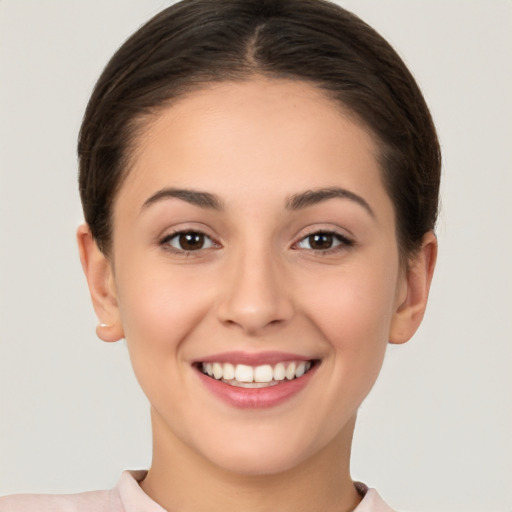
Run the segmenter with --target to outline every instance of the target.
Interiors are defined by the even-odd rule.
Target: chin
[[[257,433],[253,432],[245,438],[233,437],[205,446],[203,450],[199,450],[203,456],[216,466],[230,473],[247,476],[258,476],[273,475],[286,472],[300,465],[321,448],[316,440],[315,445],[311,447],[311,440],[303,439],[289,435],[272,436],[270,432],[261,432]]]
[[[278,453],[274,452],[270,453],[263,450],[246,450],[244,453],[239,450],[231,456],[224,452],[219,458],[216,457],[212,462],[225,471],[244,476],[268,476],[286,472],[299,465],[304,460],[298,457],[296,453],[293,454],[282,451]]]

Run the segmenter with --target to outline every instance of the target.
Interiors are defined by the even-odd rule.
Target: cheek
[[[174,410],[179,409],[182,416],[188,409],[180,410],[181,404],[189,402],[189,397],[184,394],[188,388],[183,383],[183,375],[188,375],[188,363],[185,356],[191,334],[211,308],[211,299],[205,286],[202,290],[197,286],[196,281],[178,273],[171,275],[168,267],[154,265],[146,271],[137,274],[133,265],[123,274],[119,273],[119,282],[123,283],[123,287],[119,290],[119,304],[127,346],[134,373],[143,391],[154,408],[165,415],[170,403]]]
[[[119,270],[119,281],[123,285],[118,291],[118,299],[126,340],[131,354],[135,355],[134,366],[138,365],[139,360],[155,359],[166,354],[175,353],[181,350],[181,343],[207,313],[211,304],[211,294],[207,286],[200,287],[198,282],[184,272],[172,272],[170,266],[162,265],[144,265],[148,269],[143,272],[136,272],[137,268],[143,268],[135,264]],[[166,362],[162,358],[158,364]]]
[[[322,338],[327,341],[330,354],[324,361],[326,381],[330,383],[322,397],[317,403],[317,407],[328,412],[330,434],[334,436],[340,429],[356,412],[376,382],[382,366],[388,343],[388,337],[391,315],[382,311],[390,308],[386,302],[387,294],[364,286],[360,280],[352,287],[350,280],[346,280],[344,288],[336,287],[331,288],[322,301],[317,301],[315,323],[322,331]]]
[[[396,281],[397,271],[392,267],[387,272],[378,264],[373,267],[365,265],[358,268],[353,268],[340,271],[317,282],[316,292],[310,295],[308,302],[308,314],[311,324],[321,331],[321,336],[326,342],[333,357],[328,359],[333,377],[342,387],[350,387],[352,391],[343,395],[355,397],[356,401],[363,398],[371,388],[380,370],[388,342],[390,327],[393,315],[396,291]]]
[[[386,270],[377,265],[371,266],[362,265],[358,268],[354,267],[332,272],[316,279],[316,286],[313,292],[304,290],[303,295],[313,321],[323,331],[325,338],[331,342],[334,348],[345,349],[352,348],[356,350],[363,349],[367,345],[373,345],[377,343],[386,342],[393,313],[396,293],[396,282],[397,270]]]

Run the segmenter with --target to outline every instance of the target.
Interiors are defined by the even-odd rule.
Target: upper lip
[[[200,359],[194,360],[193,364],[206,363],[212,363],[216,362],[220,363],[243,364],[250,366],[257,366],[265,364],[273,365],[284,362],[293,361],[310,361],[316,358],[310,357],[293,353],[270,351],[256,353],[252,353],[237,351],[232,351],[230,352],[226,352],[214,354]]]

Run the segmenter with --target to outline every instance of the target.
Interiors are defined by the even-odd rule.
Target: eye
[[[352,246],[353,242],[347,238],[339,234],[332,232],[317,232],[309,235],[302,239],[297,243],[297,247],[301,249],[326,252],[341,246]]]
[[[176,251],[185,252],[192,252],[217,246],[212,239],[202,232],[194,231],[181,231],[167,236],[161,241],[161,245],[169,246]]]

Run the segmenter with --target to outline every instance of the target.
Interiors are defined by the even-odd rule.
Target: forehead
[[[333,186],[342,186],[360,194],[384,194],[377,157],[377,148],[371,135],[324,92],[302,81],[259,79],[215,84],[182,98],[173,104],[162,109],[142,132],[135,146],[130,173],[120,192],[120,196],[127,196],[131,189],[147,196],[165,186],[204,189],[220,195],[244,194],[248,198],[257,196],[261,191],[278,196],[293,195],[297,190]]]

